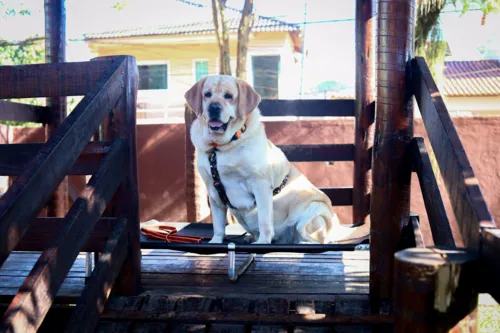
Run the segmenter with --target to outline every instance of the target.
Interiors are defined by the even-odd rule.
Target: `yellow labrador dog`
[[[330,199],[321,191],[311,184],[305,176],[287,160],[283,152],[267,139],[260,112],[257,108],[261,100],[260,96],[246,81],[225,75],[214,75],[203,78],[185,93],[185,98],[189,106],[197,115],[190,132],[192,141],[197,151],[197,167],[208,189],[210,206],[212,211],[214,235],[210,243],[221,243],[225,236],[226,214],[228,208],[242,226],[256,239],[256,243],[332,243],[346,235],[342,232],[336,236],[336,229],[348,229],[340,226],[336,215],[332,214]]]

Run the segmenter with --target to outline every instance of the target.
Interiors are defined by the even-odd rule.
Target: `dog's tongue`
[[[220,127],[224,124],[222,122],[218,121],[209,121],[209,126],[212,127]]]

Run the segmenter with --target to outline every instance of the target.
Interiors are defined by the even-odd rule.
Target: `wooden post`
[[[375,110],[375,89],[373,35],[373,31],[375,20],[374,6],[372,4],[373,0],[356,0],[356,7],[356,96],[355,119],[355,145],[354,168],[353,205],[353,224],[366,222],[369,214],[371,179],[371,151],[373,144],[373,125]]]
[[[186,198],[187,220],[189,222],[198,222],[201,218],[201,194],[200,187],[203,181],[197,170],[196,163],[196,150],[191,141],[190,134],[190,129],[193,122],[196,118],[195,113],[186,104],[185,109],[185,168],[186,186]]]
[[[66,9],[64,0],[45,0],[44,6],[45,10],[45,33],[46,37],[45,44],[45,59],[46,63],[58,63],[65,62],[66,54]],[[67,116],[67,108],[66,97],[52,97],[47,99],[47,105],[50,109],[50,115],[49,120],[46,126],[46,139],[53,135],[58,127]],[[68,192],[68,180],[66,176],[54,194],[48,205],[48,216],[64,217],[68,210],[69,201]]]
[[[477,254],[460,249],[441,250],[430,248],[412,248],[395,253],[395,270],[394,274],[395,284],[394,292],[395,332],[477,332],[476,311],[478,295],[475,284],[477,278]]]
[[[377,86],[375,133],[372,160],[371,220],[370,255],[370,295],[373,308],[377,309],[384,303],[392,299],[393,273],[394,254],[397,250],[402,228],[409,223],[410,214],[409,205],[411,170],[411,159],[405,153],[413,135],[413,106],[407,69],[413,54],[413,44],[415,0],[393,0],[391,1],[378,1],[377,6],[378,19],[376,56]]]

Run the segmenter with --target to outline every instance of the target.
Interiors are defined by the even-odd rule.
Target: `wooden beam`
[[[196,118],[194,111],[193,112],[186,103],[184,116],[185,124],[185,173],[186,181],[185,185],[186,201],[186,206],[187,220],[191,222],[197,222],[201,220],[201,196],[201,186],[203,186],[203,180],[197,169],[196,163],[197,157],[196,149],[191,141],[190,130],[193,122]]]
[[[496,227],[495,222],[484,199],[481,189],[455,127],[450,117],[441,95],[423,58],[418,57],[412,60],[413,76],[413,88],[429,139],[437,159],[444,182],[449,195],[453,210],[461,232],[465,247],[479,250],[480,242],[480,226],[487,227]]]
[[[39,217],[34,219],[25,235],[19,242],[15,249],[17,251],[42,251],[54,245],[58,240],[60,231],[64,229],[66,221],[64,218],[48,217]],[[102,251],[109,236],[117,222],[117,218],[100,218],[84,246],[83,245],[82,251],[87,252]]]
[[[354,100],[350,99],[351,100],[272,100],[268,100],[262,100],[259,106],[262,115],[267,117],[286,116],[313,117],[354,117]]]
[[[429,156],[423,138],[418,137],[412,140],[411,146],[413,165],[418,177],[426,210],[428,216],[434,242],[435,246],[443,246],[452,248],[456,247],[451,228],[436,179],[433,171]]]
[[[48,118],[49,109],[47,107],[31,105],[0,100],[0,120],[5,121],[27,122],[42,123],[46,123]]]
[[[474,316],[477,305],[478,295],[475,285],[477,278],[477,254],[461,249],[412,248],[398,252],[395,256],[395,279],[394,298],[395,332],[459,332],[458,327],[465,328],[467,332],[476,332],[477,324],[475,320],[470,320],[469,313]]]
[[[0,76],[2,79],[2,84],[0,84],[0,99],[45,97],[68,96],[77,96],[86,95],[104,75],[111,65],[109,61],[102,62],[74,62],[55,64],[40,64],[9,66],[0,66]]]
[[[294,162],[318,162],[341,161],[353,161],[355,148],[353,144],[333,144],[331,145],[282,145],[278,146],[285,154],[289,161]]]
[[[492,295],[499,304],[500,302],[500,286],[498,282],[500,279],[500,265],[498,264],[500,256],[500,229],[482,229],[482,252],[481,265],[482,267],[481,272],[485,273],[480,275],[485,277],[485,280],[481,279],[481,290]]]
[[[411,160],[405,156],[413,134],[413,106],[407,74],[407,61],[413,57],[413,43],[415,0],[399,0],[397,1],[377,1],[378,24],[376,41],[377,99],[376,107],[375,138],[373,150],[372,170],[370,255],[371,264],[370,277],[370,293],[373,309],[379,309],[381,305],[390,303],[392,295],[394,264],[394,254],[398,248],[399,236],[403,225],[409,224],[410,208]]]
[[[320,190],[324,192],[330,199],[332,203],[332,206],[348,206],[352,205],[352,198],[353,188],[351,187],[339,187],[335,188],[320,188]]]
[[[104,160],[97,174],[93,176],[80,196],[71,208],[65,219],[65,225],[56,244],[43,252],[6,311],[3,322],[7,328],[7,332],[23,332],[28,333],[37,331],[50,308],[55,297],[66,276],[104,210],[108,202],[118,187],[125,175],[124,165],[126,154],[126,143],[118,138],[113,144],[110,152]]]
[[[74,310],[71,320],[64,330],[69,333],[78,332],[94,332],[99,321],[99,317],[103,310],[111,291],[112,287],[124,261],[127,253],[127,221],[124,219],[120,219],[106,244],[104,249],[100,255],[92,274],[87,282],[81,297]]]
[[[356,88],[355,111],[355,136],[354,140],[355,144],[354,166],[353,207],[353,223],[369,223],[368,217],[370,208],[369,196],[371,189],[371,153],[373,146],[373,137],[375,110],[375,68],[374,63],[375,57],[373,41],[375,21],[375,6],[372,0],[357,0],[356,3],[355,36],[356,40]]]
[[[19,176],[27,165],[35,158],[44,145],[43,143],[30,143],[26,144],[0,144],[0,175],[15,176]],[[108,152],[112,142],[106,141],[100,142],[91,142],[87,144],[78,158],[71,168],[68,174],[71,175],[92,175],[97,171],[104,155]]]
[[[49,200],[51,195],[68,172],[107,113],[112,109],[122,92],[123,78],[122,70],[125,65],[123,58],[121,62],[113,63],[107,73],[92,91],[88,93],[66,120],[58,129],[57,133],[49,139],[31,162],[27,165],[2,198],[2,204],[0,208],[0,266],[23,236],[32,220]]]

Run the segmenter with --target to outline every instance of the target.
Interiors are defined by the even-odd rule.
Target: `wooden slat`
[[[331,145],[284,145],[278,146],[285,154],[289,161],[294,162],[306,162],[341,161],[352,161],[354,157],[354,144],[333,144]]]
[[[435,246],[441,246],[456,247],[451,228],[443,202],[426,147],[423,138],[418,137],[413,139],[411,145],[413,165],[418,177],[426,210],[428,216],[434,242]]]
[[[81,298],[65,331],[70,333],[77,332],[93,332],[98,323],[99,317],[110,294],[114,282],[127,254],[127,232],[126,227],[127,221],[124,219],[120,219],[115,228],[102,253],[100,253],[99,258],[90,278],[87,282]]]
[[[44,145],[43,143],[29,143],[25,144],[0,144],[0,175],[9,176],[19,176],[30,161],[35,158]],[[98,169],[103,156],[108,152],[111,142],[105,141],[101,142],[89,142],[76,161],[68,172],[69,175],[93,175]]]
[[[297,314],[256,313],[234,312],[190,312],[152,312],[113,310],[105,310],[102,315],[102,319],[111,320],[152,321],[165,321],[195,323],[209,323],[213,322],[222,323],[258,324],[269,325],[275,324],[294,325],[316,326],[329,325],[372,325],[389,324],[393,323],[393,315],[363,314],[337,314],[333,315],[321,314],[307,314],[309,315]]]
[[[59,237],[59,232],[64,228],[66,221],[64,218],[47,217],[39,217],[34,219],[26,233],[15,248],[18,251],[43,251],[51,246],[53,246]],[[100,218],[84,246],[83,245],[82,251],[89,252],[102,252],[105,244],[114,226],[117,222],[117,218]]]
[[[261,101],[259,108],[263,116],[271,117],[278,116],[322,117],[354,117],[354,100],[271,100],[266,99]]]
[[[123,165],[125,161],[125,141],[118,139],[113,143],[110,152],[104,160],[98,172],[93,176],[80,196],[71,208],[65,219],[65,227],[62,231],[60,237],[54,246],[44,251],[8,308],[4,316],[4,323],[13,332],[36,332],[48,311],[61,285],[100,216],[125,175],[125,169]]]
[[[111,108],[112,109],[122,92],[123,78],[122,70],[125,64],[124,60],[113,63],[106,73],[90,93],[88,93],[75,109],[61,125],[56,134],[49,139],[35,157],[26,167],[4,195],[0,207],[0,266],[6,258],[27,230],[31,221],[40,211],[50,198],[54,191],[67,174],[89,140]]]
[[[71,96],[85,95],[89,92],[108,70],[111,64],[110,60],[102,62],[74,62],[54,64],[40,64],[9,66],[0,66],[0,76],[2,79],[0,86],[0,99],[40,97]]]
[[[38,106],[6,101],[0,100],[0,120],[3,121],[31,122],[38,123],[46,123],[48,119],[49,115],[49,108],[42,106]]]
[[[340,187],[336,188],[320,188],[320,190],[324,192],[330,199],[332,203],[332,206],[348,206],[352,205],[352,194],[353,190],[352,187]]]
[[[481,272],[485,272],[485,280],[481,279],[481,284],[480,286],[484,292],[491,294],[499,304],[500,302],[500,267],[499,263],[500,253],[500,229],[482,229],[482,255],[481,262],[482,268]]]
[[[431,144],[439,165],[461,233],[465,246],[469,248],[478,249],[480,244],[479,240],[480,226],[493,227],[495,223],[484,199],[477,179],[441,95],[423,58],[419,57],[412,60],[413,74],[413,89]]]

